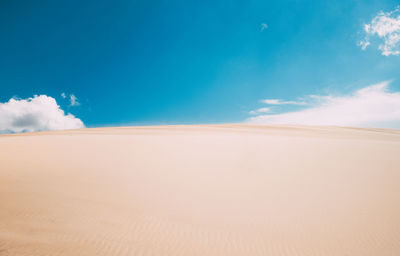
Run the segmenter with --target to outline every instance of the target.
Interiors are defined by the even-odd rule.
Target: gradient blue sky
[[[266,98],[292,100],[311,94],[345,94],[372,84],[392,79],[391,89],[400,90],[400,56],[384,56],[373,46],[363,51],[357,44],[363,37],[363,25],[369,22],[380,11],[392,11],[400,2],[383,0],[365,1],[284,1],[134,1],[130,0],[96,1],[71,0],[65,1],[0,1],[0,102],[5,102],[13,97],[26,98],[42,94],[54,97],[62,108],[78,117],[88,126],[188,123],[214,123],[239,122],[249,118],[249,111],[265,106],[259,101]],[[61,97],[62,92],[76,95],[81,105],[69,106],[68,100]],[[261,30],[263,22],[269,27]],[[283,106],[281,110],[295,106]]]

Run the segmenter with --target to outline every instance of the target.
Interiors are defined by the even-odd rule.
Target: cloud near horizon
[[[17,99],[13,98],[4,103],[0,103],[0,133],[8,133],[29,132],[51,130],[58,130],[83,128],[84,124],[80,119],[69,113],[65,114],[54,98],[45,95],[35,96],[33,98],[23,99]]]
[[[298,101],[283,101],[279,99],[266,99],[262,100],[263,103],[271,105],[304,105],[308,104],[306,102]]]
[[[334,96],[330,95],[326,96],[312,95],[308,97],[310,107],[301,110],[279,114],[267,115],[260,115],[248,119],[246,122],[262,124],[284,124],[307,125],[323,125],[344,126],[367,127],[396,128],[400,128],[400,92],[388,92],[389,81],[385,81],[374,85],[363,88],[350,95],[342,96]]]
[[[357,44],[364,50],[371,44],[370,38],[375,36],[383,42],[378,46],[378,48],[384,56],[395,55],[400,55],[400,7],[398,7],[394,10],[389,12],[385,12],[381,11],[372,20],[370,24],[364,24],[364,31],[366,35],[364,39]]]
[[[267,113],[271,111],[271,110],[270,108],[262,107],[264,108],[260,108],[255,110],[250,111],[249,114],[254,115],[262,113]]]

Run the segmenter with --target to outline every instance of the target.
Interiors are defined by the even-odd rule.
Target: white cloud
[[[77,97],[73,94],[70,94],[68,98],[69,98],[70,104],[70,106],[79,106],[80,104],[80,102],[79,102]],[[61,92],[61,97],[65,99],[67,98],[67,95],[64,91],[62,94]]]
[[[8,102],[0,103],[0,133],[15,132],[28,132],[50,130],[74,129],[83,128],[84,126],[82,121],[71,114],[65,114],[54,98],[45,95],[35,96],[33,98],[23,99],[16,99],[12,98]]]
[[[269,27],[268,26],[266,23],[261,23],[261,27],[260,32],[262,32]]]
[[[366,50],[366,49],[370,44],[370,42],[368,41],[361,41],[357,44],[361,47],[362,50]]]
[[[265,108],[266,107],[262,108],[258,108],[260,109],[250,111],[249,114],[255,115],[256,114],[263,113],[267,113],[271,111],[270,108]]]
[[[307,104],[305,102],[291,101],[284,101],[277,99],[266,99],[262,100],[263,103],[271,105],[303,105]]]
[[[372,20],[370,24],[364,24],[364,31],[366,35],[364,40],[359,42],[358,44],[364,51],[371,43],[369,38],[377,36],[376,37],[383,41],[378,47],[384,56],[395,55],[400,55],[400,9],[398,6],[396,9],[390,12],[386,12],[380,11]]]
[[[78,101],[77,97],[73,94],[70,94],[70,106],[79,106],[80,104]]]
[[[363,88],[350,95],[344,96],[321,96],[315,95],[309,97],[311,107],[301,110],[281,114],[269,115],[262,115],[251,118],[247,121],[253,123],[272,124],[289,124],[312,125],[325,125],[346,126],[367,127],[400,128],[400,92],[388,92],[388,86],[390,82],[386,81],[381,83]]]

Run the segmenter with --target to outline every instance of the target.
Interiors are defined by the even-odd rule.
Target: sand
[[[344,256],[400,256],[400,131],[396,130],[322,127],[232,125],[204,125],[200,126],[169,126],[102,128],[9,135],[0,135],[0,255],[27,255],[31,256],[84,255],[203,255]]]

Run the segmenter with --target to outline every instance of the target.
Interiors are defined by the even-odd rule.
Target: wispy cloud
[[[70,106],[79,106],[80,104],[80,102],[79,102],[77,97],[73,94],[70,94],[68,98],[69,98],[70,104]],[[61,97],[65,99],[67,98],[67,95],[64,91],[62,94],[61,92]]]
[[[306,105],[306,102],[298,101],[283,101],[279,99],[265,99],[261,101],[263,102],[263,103],[271,105]]]
[[[269,108],[263,107],[265,108],[261,108],[254,110],[250,111],[249,114],[254,115],[262,113],[267,113],[271,112],[271,109]]]
[[[261,32],[262,32],[269,27],[268,26],[266,23],[261,23],[260,33]]]
[[[81,104],[78,102],[78,98],[73,94],[71,94],[70,97],[70,105],[73,106],[78,106]]]
[[[364,50],[371,44],[371,37],[377,37],[381,42],[378,48],[384,56],[395,55],[400,55],[400,7],[398,7],[394,10],[389,12],[385,12],[381,11],[372,20],[370,24],[365,24],[363,29],[366,35],[364,39],[357,44]]]
[[[400,92],[390,92],[388,89],[389,81],[385,81],[359,90],[349,95],[341,96],[330,95],[326,96],[313,95],[308,97],[310,107],[305,109],[281,114],[265,115],[260,115],[246,120],[251,123],[274,124],[289,124],[312,125],[325,125],[346,126],[369,127],[400,128]]]
[[[0,133],[14,132],[26,132],[50,130],[55,130],[72,129],[83,128],[84,126],[83,122],[78,118],[71,114],[65,114],[54,98],[45,95],[35,96],[33,98],[23,99],[16,99],[12,98],[8,102],[0,103]]]

